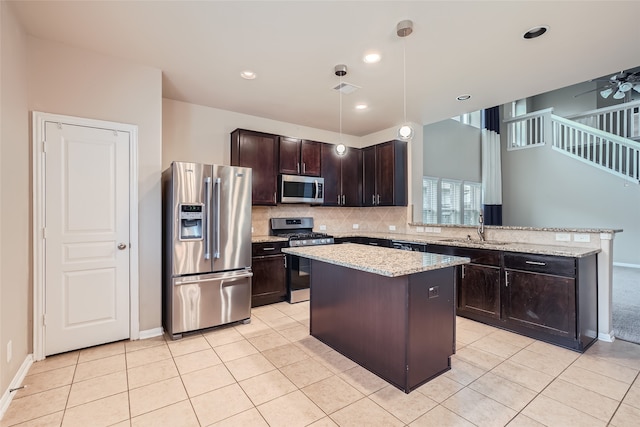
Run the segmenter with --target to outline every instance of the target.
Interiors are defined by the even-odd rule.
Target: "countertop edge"
[[[375,247],[357,244],[342,244],[340,245],[326,245],[291,248],[283,248],[282,252],[331,264],[388,277],[400,277],[470,263],[470,258],[446,255],[401,251],[390,248]],[[370,261],[383,254],[387,251],[402,252],[395,254],[408,260],[406,266],[392,270],[385,270]],[[417,260],[417,256],[433,256],[434,261],[426,264]],[[363,261],[352,256],[354,250],[361,254],[366,254]],[[332,247],[330,256],[312,252],[325,252],[328,247]],[[393,265],[392,261],[386,265]]]

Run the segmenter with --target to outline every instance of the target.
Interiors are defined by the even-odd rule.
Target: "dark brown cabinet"
[[[552,256],[429,244],[426,252],[469,257],[471,262],[460,269],[460,278],[457,290],[457,314],[461,316],[509,330],[537,339],[580,351],[586,350],[597,338],[597,276],[596,255],[580,258]]]
[[[369,147],[363,149],[363,206],[407,206],[407,145],[405,141],[394,140]]]
[[[427,252],[469,257],[472,263],[461,266],[458,284],[458,293],[457,310],[458,314],[483,322],[486,318],[501,319],[500,302],[501,256],[499,251],[436,245],[427,245]]]
[[[597,338],[597,300],[596,255],[580,258],[571,258],[506,252],[504,256],[504,279],[502,297],[503,318],[510,327],[517,332],[524,333],[535,338],[542,339],[580,351],[586,350]]]
[[[323,143],[321,146],[321,175],[324,179],[324,206],[345,206],[356,207],[362,205],[362,150],[351,147],[347,147],[345,154],[339,157],[335,149],[335,145]]]
[[[273,243],[254,243],[252,246],[252,269],[253,273],[252,284],[252,307],[284,301],[287,295],[286,284],[286,274],[285,255],[281,253],[281,248],[286,246],[286,242],[277,242]]]
[[[231,133],[231,165],[235,166],[252,167],[252,205],[276,205],[277,181],[278,136],[264,133],[241,129],[237,129]]]
[[[304,140],[282,136],[280,137],[279,162],[279,172],[283,174],[288,174],[314,176],[321,176],[321,143],[314,141]]]

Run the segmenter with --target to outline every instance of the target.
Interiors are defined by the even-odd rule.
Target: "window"
[[[479,214],[481,209],[481,183],[454,180],[431,177],[423,177],[423,223],[432,224],[465,224],[474,225],[478,223]]]

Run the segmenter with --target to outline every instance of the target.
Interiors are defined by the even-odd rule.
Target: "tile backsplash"
[[[316,207],[305,205],[281,205],[272,207],[254,206],[252,210],[252,217],[253,235],[269,235],[269,219],[275,217],[314,217],[314,231],[326,232],[330,234],[341,233],[349,233],[355,231],[405,233],[407,226],[407,207]],[[326,230],[321,230],[321,226],[325,226]],[[390,232],[390,226],[396,228]],[[358,228],[353,228],[356,223]]]

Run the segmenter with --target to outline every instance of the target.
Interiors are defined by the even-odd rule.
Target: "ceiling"
[[[403,122],[403,43],[406,50],[407,119],[424,125],[461,114],[538,94],[640,65],[640,51],[636,42],[640,39],[640,2],[588,1],[304,1],[47,1],[13,1],[14,11],[30,35],[109,55],[163,70],[163,97],[337,132],[340,124],[340,95],[332,88],[341,82],[334,74],[334,65],[347,64],[348,72],[343,81],[362,87],[352,94],[343,95],[342,131],[360,137]],[[414,33],[403,40],[396,35],[396,24],[405,18],[414,21]],[[551,28],[544,36],[529,41],[522,38],[524,31],[543,24]],[[371,49],[383,55],[379,64],[365,64],[361,58]],[[257,73],[256,80],[243,80],[239,73],[247,68]],[[366,111],[356,111],[353,106],[362,101],[370,106]],[[459,94],[472,94],[472,99],[463,102],[455,100]]]

